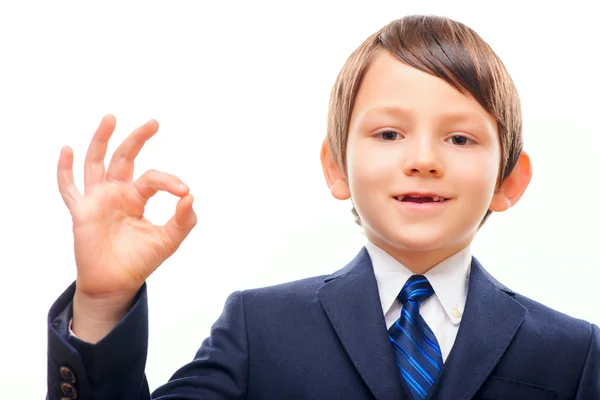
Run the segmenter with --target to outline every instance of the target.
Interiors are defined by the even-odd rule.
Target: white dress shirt
[[[445,362],[455,341],[466,302],[471,261],[471,255],[470,246],[443,261],[424,274],[430,283],[435,293],[418,307],[421,315],[434,333],[438,341],[442,354],[442,358]],[[383,250],[372,243],[368,242],[365,246],[370,256],[373,266],[382,307],[388,330],[399,317],[402,307],[397,297],[405,283],[414,273]]]

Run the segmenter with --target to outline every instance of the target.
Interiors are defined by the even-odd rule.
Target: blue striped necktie
[[[401,376],[405,381],[415,399],[424,399],[431,388],[441,370],[443,362],[439,345],[434,334],[419,313],[419,305],[434,293],[433,289],[427,279],[421,275],[413,275],[406,283],[397,298],[403,306],[400,317],[389,330],[390,341],[394,350],[396,363]]]

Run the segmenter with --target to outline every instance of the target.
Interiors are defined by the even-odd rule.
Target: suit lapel
[[[397,400],[405,392],[401,383],[401,379],[397,371],[382,310],[378,289],[371,262],[367,251],[364,247],[354,260],[344,268],[326,279],[325,284],[318,290],[318,297],[328,317],[347,353],[358,372],[373,394],[379,400]]]
[[[473,258],[471,269],[466,305],[455,343],[438,379],[429,397],[441,400],[471,399],[479,389],[502,357],[522,323],[527,311],[524,307],[513,299],[514,293],[501,285],[484,270],[477,260]]]

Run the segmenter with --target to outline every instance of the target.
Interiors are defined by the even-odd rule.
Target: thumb
[[[197,223],[197,217],[192,207],[193,203],[193,196],[189,194],[180,199],[177,204],[175,214],[163,227],[165,235],[168,239],[169,243],[165,243],[167,246],[171,254],[175,252]]]

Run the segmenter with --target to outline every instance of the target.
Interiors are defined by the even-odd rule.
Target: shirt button
[[[462,316],[462,311],[459,310],[456,304],[452,306],[452,315],[456,318],[461,318]]]

